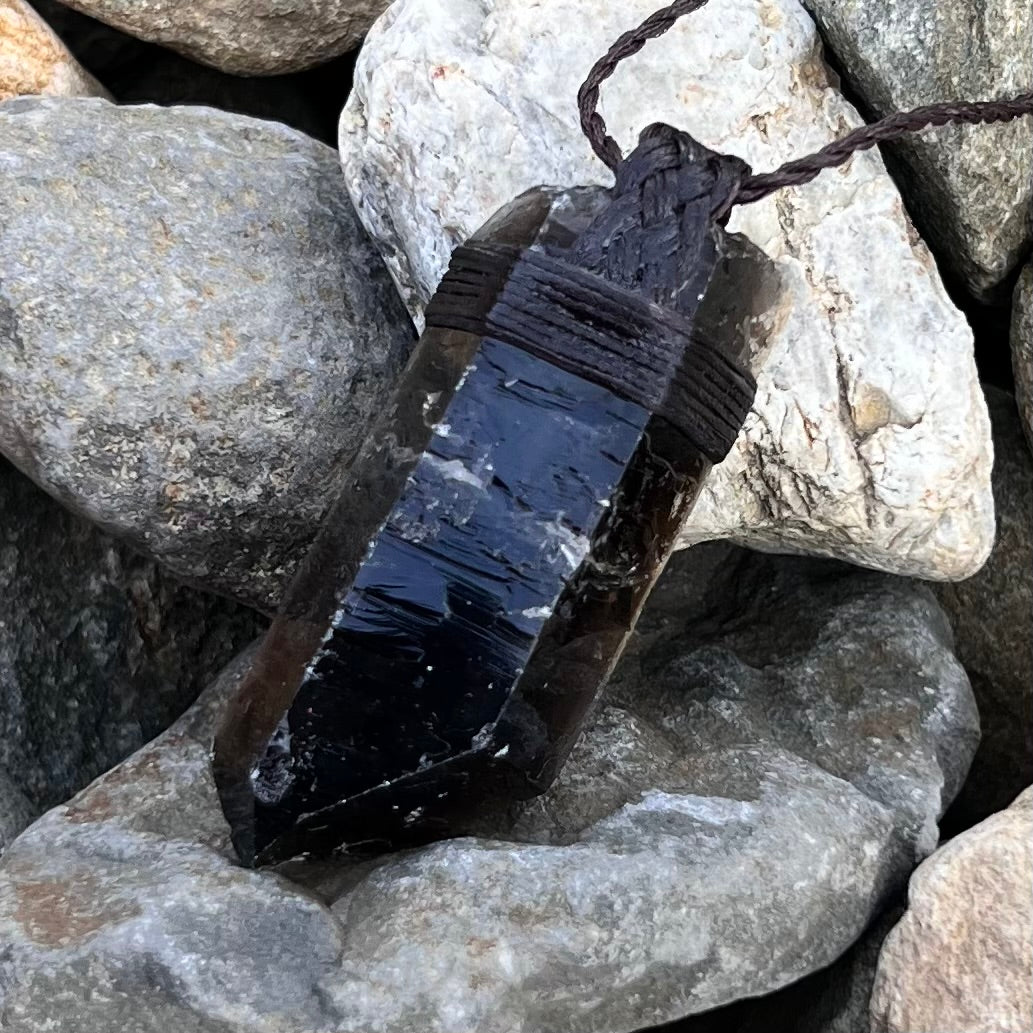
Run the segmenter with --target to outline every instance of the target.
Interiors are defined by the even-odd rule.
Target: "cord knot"
[[[726,220],[743,184],[753,174],[750,165],[738,157],[713,151],[685,132],[663,123],[653,123],[641,132],[638,146],[616,168],[615,196],[644,192],[650,183],[663,188],[670,200],[683,205],[705,197],[710,197],[712,219],[722,223]]]

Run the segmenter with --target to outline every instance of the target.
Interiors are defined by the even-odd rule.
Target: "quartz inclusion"
[[[213,770],[241,861],[263,864],[332,847],[383,849],[462,831],[464,819],[488,803],[537,795],[551,782],[619,653],[711,464],[662,418],[593,381],[488,335],[432,327],[424,333],[389,408],[350,467],[341,496],[332,509],[217,736]],[[694,328],[735,358],[744,355],[750,320],[761,309],[759,284],[771,273],[758,251],[707,221],[702,254],[690,258],[691,273],[652,297],[693,317]],[[603,189],[538,190],[523,195],[475,237],[566,257],[589,225],[606,216],[612,195]]]

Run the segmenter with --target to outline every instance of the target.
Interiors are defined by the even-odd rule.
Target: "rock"
[[[641,634],[558,782],[546,796],[503,816],[486,814],[477,835],[370,860],[298,860],[271,872],[235,868],[207,762],[212,726],[249,660],[245,654],[175,728],[22,834],[0,864],[0,940],[7,945],[0,1003],[10,1033],[58,1028],[164,1030],[169,1023],[201,1033],[294,1033],[352,1029],[373,1033],[514,1031],[628,1031],[774,989],[827,964],[845,950],[936,841],[936,818],[961,781],[978,733],[970,690],[950,650],[947,624],[925,587],[824,562],[759,556],[719,544],[677,557],[646,611]]]
[[[352,212],[332,150],[282,126],[197,108],[115,107],[100,101],[18,100],[0,110],[0,450],[60,501],[162,561],[177,574],[265,609],[274,608],[293,565],[306,548],[344,464],[390,389],[412,341],[412,327],[377,256]]]
[[[934,589],[954,628],[957,655],[970,677],[980,711],[983,736],[968,779],[945,822],[950,833],[959,832],[1007,806],[1023,787],[1033,782],[1033,570],[1033,461],[1026,448],[1012,395],[988,386],[986,392],[994,427],[994,492],[998,521],[997,541],[988,563],[975,577],[957,584],[939,585]]]
[[[63,509],[5,462],[0,461],[0,654],[0,767],[32,802],[31,817],[64,800],[165,729],[192,702],[213,676],[263,625],[256,615],[233,603],[185,587],[160,570],[153,561],[143,559]],[[0,779],[0,844],[3,839],[5,790]]]
[[[7,846],[33,819],[38,812],[6,772],[0,769],[0,856],[2,856]]]
[[[803,0],[818,22],[853,91],[860,96],[874,117],[941,101],[984,100],[1016,96],[1029,90],[1033,81],[1033,6],[1026,0],[988,0],[979,4],[943,3],[938,0]],[[949,127],[913,136],[891,148],[895,167],[899,168],[907,201],[925,238],[962,283],[979,298],[991,297],[1033,244],[1033,132],[1028,117],[1000,127]]]
[[[188,5],[175,0],[155,0],[143,6],[133,0],[71,0],[68,6],[144,40],[155,42],[204,63],[236,75],[265,75],[309,68],[353,49],[390,0],[293,0],[289,4],[276,0],[253,0],[243,7],[214,0],[196,0]]]
[[[0,101],[17,96],[35,94],[62,96],[105,96],[106,92],[90,74],[80,66],[51,29],[24,0],[0,0]]]
[[[1015,290],[1011,337],[1012,363],[1016,386],[1016,395],[1022,417],[1023,427],[1029,447],[1033,450],[1033,264],[1023,270]]]
[[[156,103],[161,105],[196,104],[283,123],[328,143],[336,139],[337,121],[350,84],[350,70],[339,67],[352,59],[348,56],[307,72],[251,78],[236,76],[200,64],[156,44],[146,42],[71,9],[56,0],[32,0],[38,12],[57,33],[72,53],[122,104]]]
[[[870,1033],[869,1004],[880,948],[886,936],[902,915],[903,908],[893,907],[874,921],[854,946],[832,965],[772,994],[737,1002],[724,1008],[662,1027],[663,1033]]]
[[[882,946],[871,1006],[873,1033],[942,1033],[949,1030],[970,1033],[1023,1033],[1033,1027],[1033,927],[1030,920],[1030,887],[1033,882],[1033,789],[1026,789],[1011,806],[950,841],[919,867],[910,882],[908,910]]]
[[[212,711],[209,694],[188,717],[150,746],[102,779],[67,806],[48,813],[9,848],[0,877],[0,929],[19,957],[0,984],[5,1026],[12,1030],[40,1030],[52,1021],[65,1028],[95,1031],[188,1029],[193,1033],[309,1031],[325,1028],[320,982],[337,971],[343,931],[322,905],[275,876],[232,867],[224,855],[228,845],[208,774],[208,731],[203,720]],[[222,687],[236,679],[249,659],[247,653],[223,676]]]
[[[742,231],[779,263],[787,287],[754,356],[760,383],[757,404],[735,450],[716,472],[684,532],[684,544],[726,536],[759,547],[833,555],[899,573],[949,580],[973,574],[986,558],[993,536],[988,425],[973,362],[971,332],[947,299],[928,251],[916,237],[878,157],[869,151],[804,187],[734,211],[729,228]],[[516,0],[398,0],[372,30],[357,62],[355,87],[341,120],[341,152],[350,194],[414,314],[428,301],[452,249],[508,200],[534,184],[604,183],[610,178],[577,128],[576,92],[590,66],[619,34],[655,9],[655,0],[601,6],[593,0],[556,0],[544,6]],[[732,150],[762,171],[812,151],[860,122],[831,83],[814,25],[795,0],[714,0],[626,63],[602,90],[601,112],[626,152],[646,124],[661,119],[689,130],[711,148]]]

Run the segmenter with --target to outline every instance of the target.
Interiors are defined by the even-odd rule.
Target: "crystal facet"
[[[245,863],[264,863],[337,846],[384,848],[461,831],[464,818],[491,801],[535,796],[552,781],[621,650],[711,465],[731,444],[751,397],[733,360],[744,358],[751,322],[767,305],[776,283],[771,266],[755,248],[714,224],[729,163],[667,127],[653,127],[621,168],[615,190],[530,191],[496,216],[455,256],[393,401],[364,444],[216,739],[214,771],[238,853]]]

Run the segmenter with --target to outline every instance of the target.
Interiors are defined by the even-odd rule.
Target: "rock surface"
[[[872,1033],[1022,1033],[1033,1028],[1033,929],[1030,888],[1033,883],[1033,788],[1025,790],[1012,806],[953,839],[923,864],[910,880],[908,911],[883,944],[872,999]]]
[[[76,60],[42,18],[23,0],[0,0],[0,101],[16,96],[42,94],[60,96],[106,96],[104,89]]]
[[[833,555],[895,572],[946,580],[971,575],[985,559],[993,538],[988,424],[973,365],[971,333],[947,299],[928,251],[917,239],[878,157],[867,152],[809,185],[734,211],[729,227],[742,231],[781,265],[786,290],[754,354],[760,385],[755,409],[733,453],[717,471],[685,530],[684,542],[727,536],[751,545]],[[352,197],[414,314],[429,299],[452,249],[504,203],[534,184],[605,183],[610,177],[578,130],[575,94],[590,66],[617,36],[656,8],[654,0],[600,6],[595,0],[559,0],[536,6],[517,0],[398,0],[371,31],[357,63],[356,84],[341,120],[341,155]],[[660,119],[687,129],[709,146],[734,152],[762,171],[816,149],[860,122],[830,82],[813,22],[794,0],[714,0],[626,63],[602,89],[601,112],[625,151],[646,124]]]
[[[832,965],[772,994],[742,1001],[700,1016],[694,1016],[659,1028],[654,1033],[870,1033],[869,1006],[879,953],[884,939],[902,915],[903,908],[893,907],[875,921],[849,950]]]
[[[152,0],[144,5],[132,0],[69,0],[68,6],[143,39],[153,41],[199,61],[237,75],[263,75],[309,68],[354,48],[390,0],[251,0],[244,5],[216,0]]]
[[[984,0],[978,4],[946,3],[936,0],[802,0],[814,14],[851,87],[863,99],[874,117],[941,101],[1001,99],[1029,91],[1033,80],[1033,6],[1026,0]],[[1028,117],[1007,125],[990,127],[948,127],[912,136],[893,147],[892,153],[903,179],[906,198],[924,236],[975,296],[991,296],[1033,244],[1033,125]]]
[[[1023,427],[1029,447],[1033,451],[1033,264],[1023,270],[1016,287],[1013,306],[1011,335],[1012,363],[1015,378],[1016,394],[1023,422]]]
[[[35,815],[39,813],[6,772],[0,768],[0,857],[4,852],[7,846],[32,820]]]
[[[998,524],[996,543],[988,563],[975,577],[961,583],[935,586],[935,591],[954,628],[957,655],[970,677],[980,711],[983,735],[969,777],[948,817],[949,832],[959,832],[1007,806],[1023,788],[1033,782],[1033,460],[1025,446],[1013,396],[989,386],[986,391],[994,428],[995,465],[993,482]]]
[[[31,801],[34,814],[61,802],[166,728],[195,698],[217,672],[262,627],[261,619],[238,605],[183,586],[158,568],[66,511],[5,462],[0,460],[0,693],[0,766]],[[3,836],[4,789],[0,783],[0,841]]]
[[[947,623],[924,587],[832,564],[761,556],[709,545],[677,558],[648,609],[641,635],[555,787],[504,820],[486,817],[479,835],[367,861],[296,861],[272,873],[235,868],[207,766],[212,723],[248,662],[244,655],[178,726],[21,835],[0,864],[0,940],[7,945],[0,1003],[11,1033],[38,1033],[53,1028],[164,1030],[169,1022],[197,1033],[400,1033],[429,1028],[445,1033],[631,1030],[779,987],[831,961],[850,944],[936,840],[936,817],[963,777],[978,732],[969,687],[950,651]]]
[[[0,108],[0,450],[53,495],[183,576],[266,609],[275,607],[288,573],[310,540],[343,463],[359,443],[371,416],[387,394],[411,344],[412,326],[349,204],[333,150],[285,127],[199,108],[116,107],[100,101],[22,100]]]

